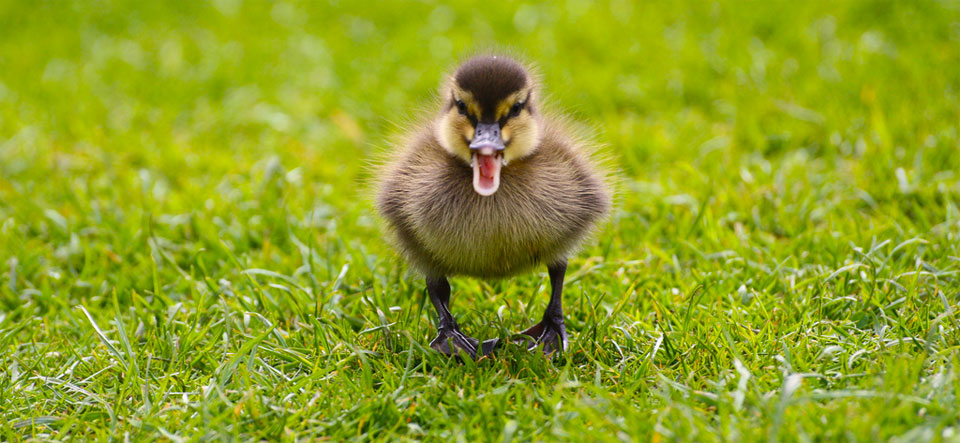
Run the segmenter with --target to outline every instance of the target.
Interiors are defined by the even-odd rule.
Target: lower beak
[[[490,196],[498,190],[500,181],[500,171],[504,162],[503,152],[505,146],[500,134],[499,124],[495,123],[489,124],[481,123],[476,126],[474,139],[470,142],[470,148],[472,152],[471,165],[473,169],[473,183],[475,191],[482,196]]]

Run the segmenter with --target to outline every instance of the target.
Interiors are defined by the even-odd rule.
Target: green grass
[[[0,6],[0,439],[258,439],[592,440],[960,440],[960,7],[955,1],[634,3],[628,1],[525,4],[394,2],[285,3],[239,2],[5,1]],[[617,209],[595,240],[572,260],[565,294],[571,345],[567,356],[554,362],[510,348],[495,358],[457,363],[424,349],[435,331],[423,284],[385,245],[365,189],[367,166],[399,127],[427,107],[444,72],[476,47],[511,47],[539,65],[551,109],[571,112],[613,155],[623,181]],[[535,323],[547,301],[544,271],[503,281],[454,278],[453,310],[468,334],[501,337]]]

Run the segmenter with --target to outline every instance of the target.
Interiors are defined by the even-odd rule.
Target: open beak
[[[489,196],[496,192],[499,187],[501,168],[504,164],[503,152],[505,148],[501,135],[499,123],[478,123],[475,130],[475,135],[469,146],[472,153],[471,164],[473,171],[473,183],[475,191],[482,196]]]

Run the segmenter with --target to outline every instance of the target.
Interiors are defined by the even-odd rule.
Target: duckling
[[[425,276],[427,292],[438,316],[437,335],[429,346],[442,353],[456,356],[461,350],[472,357],[489,354],[498,344],[498,338],[482,342],[461,332],[449,306],[451,288],[447,277],[506,278],[545,264],[551,284],[550,300],[540,322],[520,333],[530,351],[540,346],[546,355],[567,348],[568,340],[562,307],[562,293],[568,258],[611,209],[611,193],[604,174],[592,161],[583,143],[568,135],[561,120],[541,114],[537,100],[538,88],[530,71],[515,59],[499,55],[482,55],[471,58],[458,67],[441,88],[439,116],[411,133],[385,166],[377,191],[376,206],[392,235],[394,246],[413,268]]]

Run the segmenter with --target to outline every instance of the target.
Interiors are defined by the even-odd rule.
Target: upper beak
[[[469,146],[471,151],[477,151],[486,148],[492,148],[493,151],[502,151],[506,148],[501,136],[501,132],[499,124],[495,122],[493,123],[478,123],[476,127],[474,137]]]

